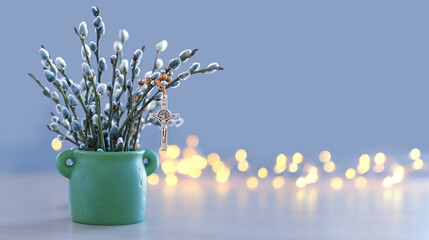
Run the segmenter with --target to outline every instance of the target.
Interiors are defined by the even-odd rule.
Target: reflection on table
[[[278,239],[288,237],[292,239],[427,239],[429,235],[428,225],[429,207],[429,186],[424,179],[412,179],[389,188],[385,188],[375,179],[368,179],[366,188],[356,189],[353,182],[345,182],[340,189],[332,189],[331,182],[322,180],[305,188],[297,188],[295,180],[286,178],[281,188],[273,188],[273,177],[268,177],[259,181],[257,187],[248,189],[246,177],[233,177],[224,183],[219,183],[209,178],[190,179],[186,178],[180,179],[176,185],[170,186],[163,181],[157,184],[148,186],[147,215],[143,223],[125,226],[93,226],[74,223],[69,219],[68,206],[68,181],[57,174],[29,174],[0,177],[0,239],[100,239],[123,239],[127,238],[134,239],[234,239],[243,238],[254,239],[259,238]]]

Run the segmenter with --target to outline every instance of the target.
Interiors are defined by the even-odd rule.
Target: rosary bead
[[[155,81],[155,85],[157,86],[161,86],[161,84],[162,84],[160,79],[158,77]]]
[[[144,78],[140,78],[138,81],[138,83],[141,87],[142,86],[145,84],[145,80],[142,79]]]
[[[146,77],[145,80],[145,84],[147,85],[151,85],[151,81],[150,77]]]
[[[165,73],[161,73],[159,79],[162,81],[167,79],[167,74]]]
[[[172,80],[172,76],[170,75],[168,75],[166,80],[167,82],[171,82]]]

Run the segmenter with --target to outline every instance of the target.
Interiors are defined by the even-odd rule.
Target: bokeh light
[[[379,164],[380,165],[385,163],[386,161],[386,155],[384,153],[380,152],[376,154],[374,158],[374,160],[375,164]]]
[[[234,163],[228,160],[222,161],[218,153],[211,153],[206,156],[201,154],[196,148],[199,143],[198,137],[194,135],[190,135],[186,140],[187,147],[182,150],[176,145],[170,145],[165,152],[160,150],[161,174],[165,175],[165,183],[169,186],[174,186],[178,184],[179,178],[186,177],[193,179],[199,178],[204,174],[214,174],[217,183],[227,183],[231,175],[231,168],[236,166],[239,172],[246,172],[247,176],[254,175],[246,178],[246,186],[251,189],[256,188],[267,179],[272,185],[274,189],[278,189],[284,186],[286,181],[287,175],[292,176],[299,173],[298,177],[294,180],[297,188],[304,188],[308,185],[317,183],[321,177],[320,170],[333,175],[329,182],[332,189],[340,189],[344,187],[344,179],[352,180],[351,183],[357,189],[361,189],[367,187],[370,181],[364,176],[371,168],[374,173],[386,173],[383,177],[382,186],[388,188],[403,181],[406,175],[424,168],[424,161],[420,158],[421,154],[420,150],[416,148],[412,149],[409,153],[409,157],[415,161],[405,166],[400,165],[394,158],[387,159],[386,154],[379,152],[374,155],[373,163],[369,154],[362,154],[359,158],[358,164],[355,168],[351,167],[342,172],[331,159],[331,154],[328,150],[320,151],[318,158],[323,164],[322,168],[315,166],[311,159],[307,159],[299,152],[295,152],[289,162],[287,156],[283,153],[278,154],[273,165],[257,168],[251,168],[251,164],[247,159],[247,152],[243,149],[236,150]],[[161,176],[157,174],[153,174],[147,178],[148,185],[157,185],[160,181]],[[56,138],[52,140],[52,149],[61,149],[61,142]],[[276,176],[273,174],[281,174],[287,170],[292,174],[286,174],[286,176]],[[203,171],[208,165],[212,171]]]
[[[184,149],[182,154],[184,158],[185,158],[191,157],[197,154],[197,151],[193,148],[188,147]]]
[[[201,176],[202,172],[201,169],[197,168],[191,168],[189,171],[189,176],[193,178],[197,178]]]
[[[376,164],[375,166],[374,164],[373,171],[376,173],[380,173],[384,171],[384,164]]]
[[[167,148],[167,157],[172,158],[177,158],[180,154],[180,148],[176,145],[169,145]]]
[[[417,148],[412,149],[409,153],[409,155],[410,159],[415,160],[419,159],[421,157],[421,153],[419,149]]]
[[[361,164],[365,165],[370,164],[370,156],[368,154],[364,154],[360,156],[359,160],[359,164]]]
[[[395,168],[393,172],[392,179],[393,184],[396,184],[402,181],[404,177],[405,171],[404,167],[400,166],[399,166]]]
[[[188,158],[190,163],[191,163],[192,166],[196,168],[203,169],[207,166],[207,160],[203,157],[199,155],[195,155],[190,158]]]
[[[62,147],[62,143],[59,139],[58,141],[58,138],[54,138],[51,143],[51,145],[53,149],[53,150],[58,151],[60,151]]]
[[[286,155],[284,154],[279,154],[276,159],[276,164],[282,165],[286,165],[287,159]]]
[[[176,171],[175,163],[173,161],[169,160],[165,161],[161,164],[161,167],[163,171],[166,175],[175,173]]]
[[[191,167],[189,163],[185,160],[180,160],[177,164],[177,169],[176,169],[178,173],[185,174],[185,175],[188,174],[189,171]]]
[[[365,187],[367,183],[367,179],[365,177],[361,176],[357,177],[354,181],[354,184],[355,188],[360,189]]]
[[[218,154],[216,153],[210,153],[207,157],[207,161],[209,165],[213,165],[215,162],[220,161],[220,158]]]
[[[345,177],[348,179],[353,179],[356,175],[356,171],[352,168],[348,168],[350,169],[347,169],[345,173]]]
[[[306,185],[305,178],[301,176],[302,177],[299,177],[296,181],[296,186],[299,188],[304,188]]]
[[[332,188],[338,190],[336,189],[341,189],[343,185],[343,180],[339,177],[334,177],[333,179],[332,177],[330,184]]]
[[[382,183],[384,187],[388,188],[392,186],[393,185],[393,181],[391,176],[388,176],[384,178],[383,183]]]
[[[323,166],[324,171],[328,173],[330,173],[334,171],[335,170],[335,166],[334,162],[330,161],[326,162],[325,162]]]
[[[420,159],[415,160],[413,163],[413,167],[415,170],[419,170],[423,168],[424,164],[423,160],[419,158]]]
[[[235,159],[240,162],[240,161],[244,161],[247,157],[247,153],[244,149],[240,149],[236,151],[235,155]]]
[[[156,173],[152,173],[151,175],[147,177],[147,182],[151,185],[155,185],[159,183],[159,177]]]
[[[279,154],[276,158],[276,163],[273,169],[273,170],[275,174],[279,174],[286,170],[287,164],[286,166],[287,160],[287,158],[285,154]]]
[[[294,153],[294,154],[292,158],[292,161],[297,164],[298,164],[302,163],[303,159],[303,155],[301,153],[298,152]]]
[[[324,163],[325,163],[331,160],[331,153],[329,151],[326,150],[322,151],[319,155],[319,160]]]
[[[262,179],[266,177],[267,177],[268,172],[266,168],[263,167],[259,169],[258,172],[258,177]]]
[[[298,165],[295,163],[293,163],[289,165],[289,172],[293,173],[297,172],[298,168]]]
[[[369,163],[368,165],[359,164],[357,167],[357,170],[358,174],[362,174],[360,175],[364,174],[369,171],[370,167]]]
[[[275,189],[278,189],[282,187],[285,183],[285,181],[284,177],[280,176],[278,176],[274,178],[272,184]]]
[[[225,183],[228,179],[230,175],[230,171],[229,168],[225,167],[223,167],[223,168],[219,170],[216,174],[216,181],[220,183]]]
[[[246,182],[247,187],[251,189],[253,189],[257,187],[258,186],[258,182],[259,182],[257,178],[253,176],[251,177],[249,177]]]
[[[186,142],[186,143],[189,147],[194,148],[198,146],[199,142],[199,141],[198,137],[194,135],[191,135],[187,137]]]
[[[317,182],[318,178],[318,169],[315,167],[310,167],[308,172],[306,176],[304,178],[306,184],[311,184]]]
[[[178,179],[176,175],[172,174],[170,174],[166,176],[165,179],[165,183],[169,186],[174,186],[178,183]]]
[[[224,163],[222,161],[219,161],[215,162],[212,166],[212,168],[213,172],[217,173],[218,172],[222,169],[224,168]]]
[[[284,164],[277,164],[275,165],[273,170],[275,174],[279,174],[286,170],[286,165]]]
[[[367,154],[362,154],[359,159],[359,163],[356,169],[358,174],[362,175],[369,171],[370,167],[370,161],[371,163],[370,156]]]
[[[237,164],[237,166],[238,170],[242,172],[244,172],[248,170],[249,166],[248,162],[245,160],[241,161]]]

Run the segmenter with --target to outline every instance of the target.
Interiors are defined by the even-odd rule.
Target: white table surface
[[[177,186],[169,187],[162,183],[148,188],[146,219],[142,223],[124,226],[97,226],[74,223],[69,219],[68,204],[68,187],[67,180],[58,174],[50,173],[7,176],[0,177],[0,239],[104,239],[283,239],[429,239],[429,185],[425,179],[408,180],[387,190],[380,187],[380,181],[370,180],[368,188],[357,190],[349,182],[339,191],[331,190],[327,182],[309,186],[304,189],[297,189],[291,178],[282,189],[273,189],[269,180],[262,181],[257,189],[251,190],[246,187],[245,178],[237,177],[224,184],[219,184],[207,177],[197,179],[180,179]]]

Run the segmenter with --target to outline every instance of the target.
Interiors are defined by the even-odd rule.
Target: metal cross
[[[149,119],[156,119],[160,122],[161,128],[161,151],[166,151],[167,149],[167,126],[169,121],[173,119],[177,119],[181,118],[179,113],[171,113],[167,108],[167,101],[164,97],[162,100],[161,98],[161,109],[156,113],[150,113],[149,115]]]

